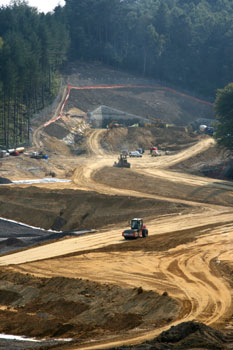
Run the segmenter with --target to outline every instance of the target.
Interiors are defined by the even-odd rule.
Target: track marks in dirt
[[[174,325],[182,321],[195,320],[211,325],[223,322],[229,315],[229,311],[232,306],[232,290],[225,280],[215,273],[211,267],[212,262],[221,257],[232,260],[233,248],[232,243],[233,239],[232,208],[212,206],[203,204],[187,214],[157,219],[148,223],[151,235],[171,232],[176,230],[216,223],[224,224],[192,242],[161,252],[130,251],[126,252],[95,252],[82,255],[62,258],[62,265],[60,259],[45,260],[38,262],[37,260],[50,258],[72,252],[89,250],[113,244],[125,243],[118,235],[122,228],[112,229],[80,239],[74,239],[66,240],[42,247],[35,248],[24,252],[0,258],[0,264],[21,264],[28,261],[27,265],[20,265],[14,269],[28,273],[48,277],[57,276],[76,277],[94,280],[101,283],[111,283],[126,287],[141,287],[147,290],[151,289],[161,293],[167,292],[171,296],[180,301],[182,306],[179,319],[173,321]],[[74,181],[78,186],[104,193],[115,194],[121,191],[132,196],[137,194],[133,191],[111,189],[111,187],[96,183],[93,179],[94,172],[102,166],[112,163],[113,157],[105,154],[104,150],[99,149],[99,139],[102,131],[94,131],[89,140],[89,146],[95,157],[87,159],[76,171],[74,175]],[[170,180],[175,173],[168,170],[169,166],[174,164],[202,151],[211,145],[211,139],[206,140],[178,155],[161,158],[152,164],[152,160],[141,161],[139,167],[136,160],[131,160],[135,166],[134,171],[139,171],[143,168],[148,174],[156,177],[156,171],[161,171]],[[132,335],[130,342],[136,342],[152,338],[167,327],[162,327],[139,338]],[[184,174],[180,174],[180,182],[188,180]],[[198,180],[193,175],[192,179],[198,186]],[[148,196],[141,192],[140,196]]]
[[[100,140],[102,136],[103,138],[103,134],[107,132],[107,129],[92,129],[92,130],[87,140],[88,149],[90,153],[90,155],[99,156],[104,156],[107,152],[102,149],[100,145]]]
[[[32,144],[38,149],[43,149],[43,143],[41,139],[42,133],[43,135],[44,124],[42,124],[34,130],[32,137]],[[56,108],[53,112],[53,116],[50,121],[51,123],[54,119],[54,121],[58,118],[57,116],[59,115],[61,107],[63,103],[64,99],[66,95],[66,86],[61,86],[60,91],[61,97],[59,102],[56,107]]]
[[[179,319],[175,320],[173,324],[177,324],[182,321],[195,320],[210,325],[217,324],[222,322],[229,317],[229,310],[231,309],[232,297],[232,293],[231,289],[225,280],[219,276],[211,266],[213,261],[219,258],[219,251],[226,250],[233,255],[233,247],[231,242],[233,239],[233,234],[228,235],[227,239],[221,235],[222,228],[220,227],[213,232],[215,233],[200,237],[194,242],[162,252],[146,252],[142,251],[112,252],[107,253],[95,252],[77,256],[65,257],[61,261],[56,259],[46,261],[31,263],[14,268],[18,271],[46,277],[63,276],[73,278],[80,278],[93,280],[102,283],[110,283],[118,285],[122,287],[141,287],[145,290],[155,290],[162,295],[165,291],[170,296],[180,301],[181,309],[179,313]],[[145,339],[159,335],[160,329],[146,335]],[[69,268],[72,264],[72,270]]]

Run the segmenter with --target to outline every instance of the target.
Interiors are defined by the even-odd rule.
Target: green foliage
[[[214,105],[217,120],[218,120],[216,132],[216,137],[218,144],[227,148],[233,151],[233,83],[229,83],[224,89],[218,89],[216,99]]]
[[[5,145],[5,147],[12,147],[27,142],[29,137],[30,121],[32,114],[36,112],[45,106],[57,92],[57,87],[59,76],[58,72],[63,63],[66,59],[66,54],[69,44],[69,35],[64,22],[64,18],[58,6],[54,15],[50,14],[46,15],[38,13],[36,9],[31,7],[24,1],[17,0],[11,2],[10,6],[6,7],[0,7],[0,143]]]
[[[70,32],[71,40],[69,59],[97,60],[165,81],[182,88],[195,91],[197,94],[208,97],[213,100],[217,88],[225,86],[229,81],[233,81],[233,0],[193,0],[187,1],[179,0],[67,0],[64,12]]]
[[[56,95],[59,70],[66,60],[67,51],[69,60],[99,61],[106,64],[145,75],[193,92],[213,100],[217,88],[222,88],[233,80],[233,0],[139,0],[65,0],[66,4],[64,8],[57,6],[52,14],[39,14],[35,8],[28,6],[27,1],[13,0],[8,7],[0,7],[0,142],[4,141],[6,145],[28,137],[32,114],[42,108]],[[218,128],[219,141],[221,128],[226,127],[220,124]],[[25,106],[25,111],[19,106]]]

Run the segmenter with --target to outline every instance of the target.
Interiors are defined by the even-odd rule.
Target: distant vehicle
[[[114,162],[113,166],[115,167],[124,168],[130,168],[130,166],[131,164],[127,162],[127,155],[121,153],[118,159],[118,162]]]
[[[39,152],[32,152],[31,156],[29,157],[36,159],[48,159],[48,155],[47,155],[42,152],[37,153]]]
[[[135,218],[131,220],[131,228],[129,229],[124,230],[122,233],[122,235],[126,240],[129,239],[144,238],[148,236],[148,230],[143,222],[143,219],[141,218]]]
[[[17,151],[20,153],[24,153],[25,149],[24,147],[20,147],[16,148],[16,152]]]
[[[144,149],[140,148],[138,148],[135,150],[142,154],[144,153]]]
[[[133,152],[129,152],[129,157],[142,157],[142,154],[140,152],[136,151],[131,151]]]
[[[152,151],[157,151],[158,149],[159,148],[155,146],[151,146],[153,147],[150,147],[150,153],[151,155]]]
[[[10,156],[19,156],[19,152],[17,151],[15,150],[17,149],[8,149],[7,152],[8,152]]]
[[[10,153],[6,151],[8,150],[0,150],[0,158],[5,158],[9,156],[10,154]]]
[[[161,156],[161,152],[158,150],[152,150],[151,155],[152,157]]]
[[[116,128],[123,127],[123,124],[120,124],[114,121],[111,122],[107,125],[107,129],[111,129]]]
[[[17,151],[13,151],[15,152],[10,153],[10,156],[19,156],[19,152]]]
[[[214,127],[205,125],[200,125],[199,128],[200,132],[208,135],[213,136],[215,130]]]

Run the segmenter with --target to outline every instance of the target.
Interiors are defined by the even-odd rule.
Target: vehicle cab
[[[131,220],[131,229],[141,230],[143,227],[143,220],[140,218],[135,218]]]

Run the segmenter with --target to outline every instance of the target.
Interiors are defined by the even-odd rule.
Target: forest
[[[30,7],[24,2],[16,1],[10,6],[0,8],[0,147],[4,147],[8,148],[27,144],[30,138],[30,122],[33,115],[52,101],[58,90],[60,82],[60,77],[59,70],[66,57],[67,50],[69,46],[69,33],[64,23],[58,20],[55,14],[39,14],[35,8]]]
[[[46,14],[40,13],[24,1],[16,0],[6,7],[0,7],[0,144],[8,147],[28,142],[30,130],[30,120],[35,113],[51,102],[58,90],[62,71],[67,62],[77,61],[98,61],[111,66],[151,78],[199,97],[214,101],[218,89],[222,89],[233,80],[233,1],[227,0],[65,0],[65,7],[57,6],[53,12]]]

